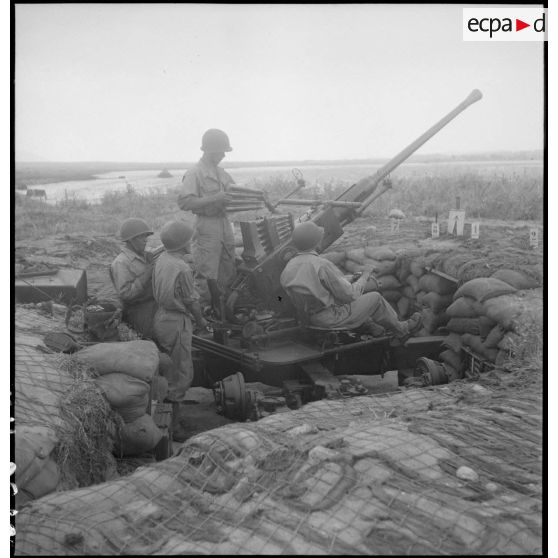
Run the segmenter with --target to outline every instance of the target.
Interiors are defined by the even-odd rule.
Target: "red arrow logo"
[[[530,24],[526,23],[525,22],[521,20],[516,18],[516,31],[519,31],[526,28],[530,26]]]

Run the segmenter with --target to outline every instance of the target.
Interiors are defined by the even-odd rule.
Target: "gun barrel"
[[[333,200],[321,200],[299,199],[281,199],[275,205],[290,205],[309,206],[328,205],[333,207],[337,207],[357,209],[361,206],[360,202],[353,202]]]
[[[482,98],[482,93],[476,88],[460,103],[456,107],[437,122],[389,161],[377,170],[375,174],[361,179],[337,198],[338,200],[353,201],[358,201],[362,203],[357,213],[361,213],[380,195],[375,195],[375,190],[378,184],[425,143],[457,116],[472,104],[478,101]],[[338,216],[343,225],[351,221],[353,216],[349,213],[340,211]]]

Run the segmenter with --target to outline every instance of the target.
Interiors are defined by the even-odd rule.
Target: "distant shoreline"
[[[94,179],[97,175],[112,172],[120,171],[124,172],[134,170],[153,170],[159,172],[165,169],[170,171],[184,169],[193,166],[196,162],[100,162],[15,162],[15,181],[14,186],[23,185],[45,184],[68,181]],[[543,162],[543,150],[534,151],[495,152],[456,154],[420,154],[411,156],[406,162],[415,163],[437,163],[493,161],[493,162],[514,160],[537,161]],[[287,161],[240,161],[236,162],[224,161],[222,167],[228,169],[258,167],[290,167],[316,165],[347,166],[352,164],[365,165],[382,165],[391,159],[387,158],[372,158],[370,159],[307,160]]]

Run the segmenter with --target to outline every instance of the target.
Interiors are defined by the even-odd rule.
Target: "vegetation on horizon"
[[[392,179],[393,188],[375,201],[366,213],[372,215],[387,215],[391,209],[397,207],[410,217],[445,215],[455,207],[456,196],[461,198],[461,205],[469,217],[506,220],[543,220],[543,194],[541,171],[508,172],[464,171],[457,174],[444,169],[424,174],[414,171],[396,174]],[[15,207],[15,240],[70,233],[115,234],[122,219],[132,216],[145,218],[155,230],[171,219],[192,219],[191,214],[182,212],[176,204],[176,191],[169,189],[165,191],[154,189],[143,194],[131,188],[127,191],[107,192],[99,203],[92,203],[70,196],[55,205],[47,204],[17,193]],[[310,184],[298,197],[317,199],[335,199],[350,186],[351,182],[331,178],[328,182]],[[273,203],[292,190],[292,181],[281,176],[253,179],[248,185],[265,190]],[[256,212],[237,213],[233,218],[247,220],[266,215],[267,210]],[[280,210],[299,215],[309,208],[301,206],[285,206]]]

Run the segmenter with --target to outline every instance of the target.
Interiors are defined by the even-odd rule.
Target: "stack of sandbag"
[[[452,304],[447,308],[446,313],[449,317],[446,327],[450,332],[446,344],[449,352],[442,360],[451,366],[460,361],[460,346],[467,346],[480,356],[493,363],[500,363],[505,356],[504,339],[508,333],[512,333],[514,328],[514,320],[518,315],[517,307],[512,308],[507,297],[517,292],[515,287],[495,277],[477,277],[461,285],[454,295]]]
[[[422,266],[414,263],[415,259],[422,255],[422,250],[418,248],[407,248],[396,251],[397,261],[396,275],[402,286],[400,289],[401,296],[397,304],[400,318],[405,319],[415,311],[416,305],[416,296],[419,290],[418,283],[418,278],[425,272]]]
[[[159,351],[153,341],[141,340],[116,343],[100,343],[80,350],[76,355],[79,360],[94,368],[98,376],[95,381],[104,394],[113,409],[119,414],[123,421],[115,446],[115,453],[121,456],[141,454],[154,448],[162,437],[162,433],[147,412],[152,382],[159,368]]]
[[[347,257],[346,251],[332,251],[321,254],[322,256],[330,261],[340,268],[344,267]]]
[[[110,410],[99,393],[98,398],[106,410],[97,406],[97,400],[88,398],[90,386],[86,382],[78,381],[60,364],[59,355],[46,354],[38,348],[43,347],[43,334],[59,330],[64,325],[63,317],[57,316],[50,318],[45,316],[36,308],[27,308],[17,305],[14,322],[15,330],[14,358],[15,402],[14,410],[15,426],[15,483],[17,487],[16,505],[18,509],[30,502],[56,490],[65,490],[74,480],[72,470],[68,470],[67,461],[61,459],[60,448],[68,439],[72,439],[75,427],[80,429],[79,439],[87,442],[87,447],[78,449],[73,457],[74,461],[89,453],[94,456],[96,478],[100,483],[111,478],[115,470],[115,461],[110,452],[103,453],[104,441],[95,437],[85,424],[78,424],[77,413],[71,422],[63,409],[74,400],[87,401],[87,407],[84,411],[106,420],[108,432],[111,425]],[[89,461],[80,463],[87,474],[90,465]],[[102,432],[104,428],[96,428],[96,433]],[[81,480],[88,481],[86,473]]]
[[[447,307],[452,303],[453,295],[457,287],[456,283],[435,273],[428,272],[422,274],[417,281],[418,292],[416,294],[416,304],[423,309],[421,311],[423,323],[423,334],[428,335],[435,334],[440,327],[444,327],[448,321],[449,317],[446,312]]]

